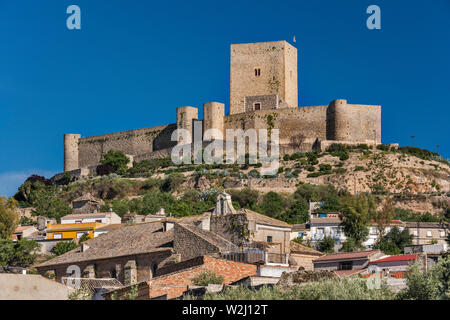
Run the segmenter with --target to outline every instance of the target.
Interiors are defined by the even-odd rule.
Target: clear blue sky
[[[78,133],[87,136],[175,122],[177,106],[189,105],[201,107],[204,102],[215,101],[229,103],[229,45],[233,43],[284,40],[291,41],[295,33],[299,55],[299,102],[300,106],[328,104],[332,99],[343,98],[351,103],[382,105],[382,143],[398,143],[411,146],[411,135],[415,135],[415,146],[435,151],[437,145],[442,156],[450,157],[450,17],[450,0],[416,1],[380,0],[264,1],[154,1],[46,0],[0,0],[0,194],[12,194],[29,174],[38,173],[48,176],[63,170],[63,133]],[[71,3],[81,7],[82,30],[72,32],[66,28],[66,9]],[[366,25],[366,9],[371,3],[381,7],[381,30],[367,30]]]

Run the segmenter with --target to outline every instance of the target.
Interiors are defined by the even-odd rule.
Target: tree
[[[57,243],[53,250],[53,253],[57,256],[59,256],[74,249],[78,247],[78,245],[73,241],[63,241]]]
[[[0,197],[0,239],[9,239],[14,232],[19,223],[19,217],[16,211],[17,207],[17,201],[13,198],[9,198],[8,201],[5,201],[5,197]]]
[[[247,187],[241,190],[232,189],[228,191],[231,196],[233,200],[238,202],[241,208],[247,208],[253,210],[255,210],[257,205],[259,194],[260,193],[256,190]]]
[[[285,221],[292,224],[299,224],[307,222],[309,219],[309,206],[307,202],[303,198],[299,198],[293,202],[289,209],[284,212],[280,218]]]
[[[52,187],[50,188],[41,190],[40,192],[33,195],[33,200],[34,210],[32,211],[33,215],[40,216],[57,219],[59,221],[61,217],[70,214],[72,211],[71,207],[66,203],[61,200],[57,197],[57,192],[56,188]]]
[[[383,237],[385,233],[385,229],[390,223],[395,215],[394,205],[393,204],[393,200],[391,197],[387,197],[381,209],[382,210],[376,211],[374,213],[374,220],[377,226],[378,232],[378,237],[377,241],[378,241]]]
[[[115,169],[115,172],[120,171],[124,171],[127,167],[127,166],[130,161],[128,157],[122,152],[124,151],[116,150],[109,150],[108,152],[103,154],[100,163],[103,165],[109,164],[110,165]]]
[[[334,251],[334,247],[335,243],[333,239],[331,237],[327,236],[323,238],[323,240],[319,242],[319,246],[318,247],[319,251],[326,253],[333,253]]]
[[[284,200],[278,193],[271,191],[269,192],[263,196],[263,198],[262,202],[260,206],[261,211],[265,214],[272,217],[278,217],[284,210],[285,204]]]
[[[346,241],[343,244],[341,251],[348,252],[360,251],[361,250],[364,248],[362,244],[351,237],[348,237]]]
[[[410,234],[408,229],[404,229],[402,232],[398,227],[393,227],[386,235],[379,239],[379,240],[374,247],[379,249],[386,254],[395,255],[403,253],[405,245],[406,246],[412,245],[413,236]]]
[[[36,241],[24,239],[15,242],[11,240],[0,240],[0,265],[26,267],[34,263],[36,256],[36,252],[39,247],[39,245]]]
[[[370,221],[370,217],[374,215],[375,207],[375,201],[372,196],[363,194],[355,196],[349,195],[343,196],[340,200],[342,219],[341,225],[346,236],[355,240],[357,246],[359,246],[367,239],[369,231],[368,229],[368,225]]]

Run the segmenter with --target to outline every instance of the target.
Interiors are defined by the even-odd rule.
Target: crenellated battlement
[[[231,45],[230,114],[225,116],[225,104],[218,102],[208,102],[203,105],[203,120],[199,119],[198,108],[191,106],[176,107],[176,123],[146,128],[82,138],[80,134],[64,134],[64,170],[69,171],[92,166],[99,164],[102,154],[110,150],[120,150],[136,159],[146,158],[159,154],[164,154],[178,142],[191,144],[192,140],[180,141],[181,137],[176,141],[171,141],[172,133],[177,129],[186,129],[192,134],[195,121],[201,122],[204,132],[209,129],[214,129],[226,139],[226,129],[279,129],[280,146],[289,147],[294,137],[302,137],[303,145],[296,147],[302,150],[308,150],[321,143],[327,145],[332,142],[362,143],[381,144],[381,106],[350,104],[344,99],[333,100],[327,105],[298,107],[297,64],[297,49],[285,41]]]

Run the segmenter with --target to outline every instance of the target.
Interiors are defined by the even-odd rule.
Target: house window
[[[432,232],[431,231],[427,231],[427,237],[432,237]]]
[[[254,110],[260,110],[261,108],[261,103],[257,102],[253,104],[254,108]]]
[[[100,218],[99,220],[95,220],[96,223],[102,223],[102,220]]]
[[[445,231],[440,231],[440,237],[445,237]]]
[[[82,223],[82,220],[76,220],[75,223]]]
[[[55,233],[53,237],[53,239],[62,239],[62,234],[60,233]]]
[[[353,262],[349,261],[351,262],[341,262],[339,265],[339,270],[352,270],[353,264]]]
[[[414,236],[417,236],[418,235],[417,230],[414,230],[413,233]]]
[[[267,241],[268,243],[272,243],[272,239],[273,241],[272,236],[267,236]]]
[[[261,69],[259,68],[255,68],[255,76],[258,77],[261,75]]]

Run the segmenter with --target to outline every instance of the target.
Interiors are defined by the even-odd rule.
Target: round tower
[[[217,137],[212,134],[212,139],[219,139],[217,138],[223,139],[224,131],[224,120],[225,106],[223,103],[213,102],[208,102],[203,105],[203,134],[210,129],[216,129],[222,133],[222,137]]]
[[[181,136],[179,134],[178,143],[183,144],[188,144],[192,143],[193,137],[193,121],[198,119],[198,109],[194,107],[190,106],[185,106],[183,107],[178,107],[177,110],[177,129],[185,129],[190,133],[190,137],[185,137],[187,138],[183,140]]]
[[[81,136],[80,134],[65,134],[64,137],[64,171],[68,171],[75,170],[79,168],[78,159],[79,152],[78,151],[78,146],[79,140]]]
[[[350,140],[351,138],[350,125],[350,121],[348,113],[348,109],[347,100],[343,99],[336,99],[330,103],[331,112],[334,116],[333,120],[334,124],[333,140],[341,141]]]

